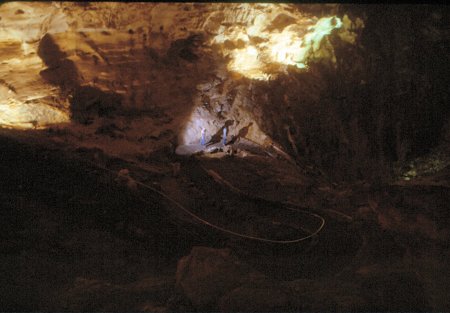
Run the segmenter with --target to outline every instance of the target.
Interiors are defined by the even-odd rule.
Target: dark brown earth
[[[9,136],[1,136],[2,257],[1,307],[5,310],[66,310],[110,311],[133,310],[143,311],[218,310],[322,310],[331,307],[337,310],[377,311],[428,311],[449,308],[445,288],[448,284],[448,186],[351,186],[344,190],[317,188],[309,195],[295,193],[305,183],[298,172],[296,181],[288,175],[299,168],[281,159],[252,155],[246,157],[230,156],[221,158],[183,157],[168,154],[159,156],[180,164],[180,173],[156,173],[118,159],[106,158],[100,163],[94,157],[94,151],[80,149],[72,155],[54,146],[38,144],[39,140],[14,140]],[[204,253],[214,260],[215,254],[227,248],[238,262],[255,272],[258,278],[239,279],[228,288],[209,296],[202,289],[184,290],[188,280],[195,282],[197,273],[210,273],[206,282],[213,282],[219,270],[224,271],[224,282],[234,278],[232,272],[227,273],[228,256],[211,272],[205,268],[209,261],[190,266],[191,274],[182,279],[179,260],[195,246],[214,248]],[[161,191],[192,212],[211,223],[242,234],[279,240],[287,240],[306,235],[318,227],[318,221],[306,214],[289,211],[288,207],[306,210],[322,216],[326,222],[321,232],[312,238],[298,243],[285,245],[249,240],[218,231],[194,219],[155,191]],[[127,166],[132,176],[154,189],[125,186],[114,173]],[[207,174],[210,169],[236,188],[232,189]],[[197,259],[194,253],[189,262]],[[296,195],[288,200],[285,195]]]

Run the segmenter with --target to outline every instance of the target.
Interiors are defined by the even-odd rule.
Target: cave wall
[[[11,52],[2,56],[5,66],[0,91],[14,95],[14,101],[31,106],[27,98],[37,90],[54,100],[48,106],[68,111],[75,122],[87,123],[98,117],[120,115],[150,116],[165,119],[177,143],[197,143],[203,126],[209,137],[220,136],[221,126],[230,125],[229,135],[244,132],[247,138],[263,145],[276,143],[299,162],[307,161],[324,170],[334,180],[387,179],[393,175],[394,165],[426,152],[438,144],[443,128],[448,121],[448,31],[445,26],[448,8],[425,5],[341,5],[247,4],[153,3],[32,3],[10,2],[0,6],[0,38]],[[231,56],[222,53],[244,44],[238,40],[227,40],[218,44],[211,40],[214,36],[231,34],[239,27],[252,27],[261,11],[271,18],[265,30],[279,32],[287,27],[310,26],[321,17],[338,16],[344,25],[322,39],[308,55],[309,67],[303,71],[291,65],[265,67],[277,73],[269,80],[251,79],[227,69]],[[21,60],[33,59],[35,66],[24,69],[10,59],[14,53]],[[27,73],[34,83],[22,83],[18,73]],[[251,37],[255,44],[265,38]]]
[[[411,6],[401,5],[360,6],[355,9],[364,9],[366,25],[360,37],[360,49],[356,50],[357,58],[350,58],[343,50],[340,57],[338,48],[337,54],[341,62],[337,70],[334,88],[329,91],[332,98],[340,98],[336,106],[345,106],[340,112],[350,108],[349,119],[341,118],[345,125],[348,133],[358,138],[347,151],[352,153],[357,164],[362,160],[372,160],[385,170],[381,178],[389,178],[393,173],[394,165],[402,163],[409,159],[427,152],[439,143],[443,126],[449,121],[448,96],[448,87],[449,58],[448,47],[449,34],[443,24],[448,11],[444,7],[419,5]],[[356,60],[361,60],[358,72],[362,82],[358,84],[353,79]],[[364,175],[365,169],[362,165],[357,176],[366,177],[376,175],[370,171]],[[353,73],[352,78],[347,77],[346,73]],[[361,153],[365,145],[368,149]],[[348,12],[344,6],[343,11]]]
[[[448,93],[449,52],[448,47],[449,35],[443,24],[449,10],[436,6],[395,6],[342,5],[331,9],[339,16],[349,15],[354,21],[356,15],[364,21],[364,27],[358,29],[355,44],[350,44],[335,34],[329,37],[336,55],[336,67],[330,66],[323,62],[312,65],[310,71],[300,74],[291,72],[266,86],[259,86],[253,90],[259,100],[259,118],[264,130],[270,133],[293,155],[305,157],[323,169],[335,180],[352,180],[365,179],[381,181],[391,178],[397,165],[427,152],[440,143],[449,120]]]

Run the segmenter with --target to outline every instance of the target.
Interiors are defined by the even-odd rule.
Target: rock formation
[[[0,140],[1,144],[0,219],[3,232],[0,243],[0,311],[68,310],[149,311],[444,311],[450,308],[448,297],[449,183],[450,156],[448,7],[433,5],[404,5],[232,3],[8,2],[0,4]]]

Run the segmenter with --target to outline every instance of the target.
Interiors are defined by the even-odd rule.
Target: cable
[[[156,193],[173,204],[178,208],[196,220],[208,226],[221,232],[241,238],[257,241],[270,243],[281,244],[292,244],[300,242],[310,238],[318,234],[323,228],[325,224],[324,218],[314,213],[308,212],[304,210],[297,209],[291,208],[287,208],[287,209],[299,212],[313,216],[319,219],[321,223],[317,230],[307,236],[292,240],[273,240],[255,236],[251,236],[239,233],[222,227],[211,223],[209,221],[205,220],[189,210],[177,201],[173,199],[169,196],[163,192],[158,190],[151,186],[134,179],[130,177],[136,184],[141,186]],[[116,176],[117,172],[114,171],[88,160],[82,159],[89,163],[97,168],[101,169]]]
[[[321,220],[321,224],[316,231],[305,237],[298,239],[289,241],[285,241],[271,240],[269,242],[284,243],[293,243],[302,241],[307,239],[317,234],[321,231],[325,224],[325,219],[321,216],[317,214],[301,209],[294,208],[290,207],[287,207],[284,209],[299,212],[315,217]],[[207,170],[204,166],[200,165],[201,168],[207,173],[212,176],[214,180],[218,179],[231,190],[240,194],[250,197],[249,195],[233,185],[229,182],[222,178],[222,177],[212,170]],[[295,206],[295,204],[289,203],[281,203],[284,205],[288,205]],[[258,239],[262,239],[267,241],[270,239],[266,239],[257,237]],[[258,200],[262,200],[267,201],[262,198],[257,198]],[[301,227],[300,227],[303,231],[307,232]],[[242,235],[245,236],[247,235]]]
[[[292,244],[300,242],[310,238],[318,234],[323,228],[325,224],[325,219],[319,215],[314,213],[309,212],[301,209],[297,209],[286,207],[286,209],[299,212],[313,216],[317,218],[322,222],[318,229],[307,236],[292,240],[273,240],[255,236],[251,236],[235,232],[216,225],[209,222],[203,219],[186,208],[181,204],[163,192],[158,190],[151,186],[143,183],[130,177],[136,184],[141,186],[156,193],[164,198],[189,215],[196,220],[212,228],[220,231],[227,234],[246,239],[251,240],[270,243],[281,244]],[[83,162],[91,164],[94,168],[100,169],[113,175],[113,176],[117,176],[117,172],[109,169],[85,158],[75,157]],[[239,193],[245,194],[244,192],[237,188],[233,186]],[[289,203],[282,203],[285,205],[294,205]]]

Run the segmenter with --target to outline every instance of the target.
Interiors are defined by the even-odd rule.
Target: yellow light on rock
[[[307,18],[299,13],[286,13],[283,6],[270,4],[253,17],[251,23],[236,25],[231,28],[220,27],[217,35],[212,39],[211,43],[220,45],[223,56],[231,56],[231,60],[228,66],[229,70],[240,74],[250,79],[268,80],[274,73],[266,72],[268,68],[278,68],[269,65],[277,64],[282,65],[294,65],[300,68],[307,68],[308,60],[315,51],[319,50],[324,37],[330,34],[335,29],[340,28],[343,24],[339,18],[333,16],[322,18],[316,21]],[[272,27],[272,24],[281,13],[298,22],[280,28]]]
[[[19,129],[41,129],[53,124],[61,124],[70,122],[69,114],[53,107],[40,103],[25,103],[11,98],[0,100],[0,127]]]

